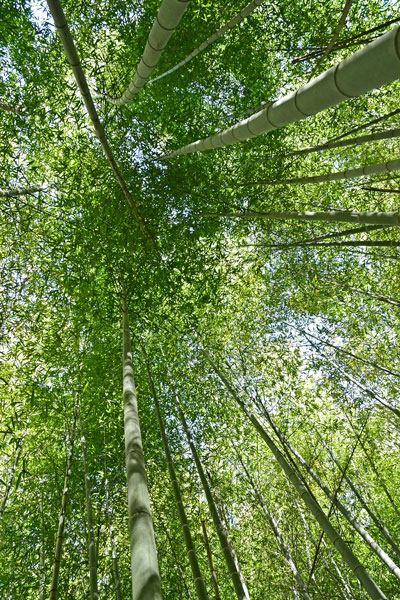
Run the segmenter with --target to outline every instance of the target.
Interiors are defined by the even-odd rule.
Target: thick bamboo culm
[[[162,600],[161,587],[157,556],[145,468],[133,370],[127,302],[124,298],[123,303],[123,385],[124,407],[124,421],[128,501],[128,509],[131,555],[132,585],[132,600]]]
[[[318,113],[351,98],[359,96],[371,90],[392,82],[400,77],[400,27],[395,27],[362,49],[293,92],[278,100],[270,103],[267,107],[224,131],[186,145],[159,158],[170,158],[180,155],[228,146],[280,128]]]
[[[184,59],[168,70],[162,73],[148,82],[148,84],[153,83],[171,74],[189,62],[199,54],[213,44],[218,39],[231,29],[237,25],[248,16],[257,8],[262,4],[263,0],[253,0],[246,6],[234,17],[221,28],[215,32],[194,50]]]
[[[108,95],[104,95],[107,101],[115,105],[122,106],[131,101],[134,97],[146,84],[148,79],[158,62],[168,42],[178,25],[190,1],[191,0],[163,0],[148,37],[144,51],[131,82],[119,98],[115,98]]]

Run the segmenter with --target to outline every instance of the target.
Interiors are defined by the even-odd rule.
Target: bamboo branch
[[[373,175],[388,172],[392,172],[400,170],[400,159],[380,163],[376,163],[353,169],[320,175],[300,177],[281,180],[265,180],[246,182],[238,185],[238,187],[265,185],[269,186],[299,184],[311,184],[328,182],[333,181],[338,181]]]
[[[373,141],[376,141],[386,139],[393,139],[400,136],[400,128],[397,128],[389,130],[368,134],[354,138],[343,140],[330,142],[302,149],[292,151],[285,154],[282,154],[253,161],[242,163],[245,165],[250,165],[259,164],[292,157],[306,155],[317,152],[335,148],[350,146],[359,145]],[[363,189],[386,191],[379,188],[370,188],[364,187]]]
[[[194,217],[201,218],[228,218],[251,219],[293,220],[304,221],[316,221],[375,224],[389,226],[396,226],[400,225],[400,213],[390,212],[374,213],[350,211],[343,210],[337,211],[336,210],[319,212],[310,211],[298,212],[294,211],[280,212],[275,211],[261,212],[250,210],[245,212],[217,213],[209,213],[194,215]]]
[[[310,81],[317,70],[324,60],[328,55],[331,51],[346,21],[347,16],[353,2],[353,0],[346,0],[342,13],[337,26],[334,31],[332,38],[322,55],[315,66],[312,70],[309,76],[308,81]]]

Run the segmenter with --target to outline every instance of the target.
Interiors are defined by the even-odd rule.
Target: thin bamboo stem
[[[390,226],[396,226],[400,225],[400,213],[396,212],[361,212],[341,210],[321,211],[306,211],[302,212],[294,211],[287,211],[283,212],[273,211],[264,212],[249,210],[245,212],[214,213],[194,215],[195,217],[206,218],[228,218],[251,219],[261,219],[284,220],[337,222],[350,223],[360,223]]]
[[[240,184],[239,187],[264,185],[269,186],[283,185],[312,184],[345,180],[389,172],[394,172],[400,170],[400,159],[377,163],[368,165],[354,169],[349,169],[344,171],[336,172],[320,175],[299,177],[280,180],[263,180],[247,182]]]
[[[209,567],[215,595],[215,600],[221,600],[221,599],[217,577],[213,561],[212,553],[207,532],[205,520],[202,520],[202,526],[204,541],[206,549]]]
[[[67,460],[65,478],[60,515],[59,520],[57,536],[56,540],[55,553],[52,576],[49,599],[52,600],[57,600],[59,583],[60,566],[61,562],[64,531],[69,491],[73,454],[74,450],[76,426],[78,411],[78,405],[74,407],[72,427],[70,442],[70,448]]]
[[[386,599],[386,597],[358,560],[346,543],[339,534],[333,527],[317,501],[304,486],[294,470],[284,457],[268,434],[266,430],[254,415],[250,413],[241,399],[220,369],[215,364],[208,352],[203,351],[203,354],[225,386],[229,393],[238,404],[241,409],[268,446],[279,464],[293,485],[304,502],[323,529],[329,539],[341,555],[344,561],[355,574],[366,591],[373,600]]]
[[[115,588],[117,600],[123,600],[121,584],[118,561],[115,542],[113,526],[112,521],[112,511],[111,506],[109,500],[109,490],[108,479],[106,475],[105,482],[105,507],[106,511],[109,530],[111,549],[112,566],[114,575]]]
[[[184,507],[181,493],[169,445],[164,422],[162,417],[161,410],[152,375],[149,359],[144,347],[143,349],[151,392],[155,405],[164,451],[166,458],[169,475],[172,486],[181,526],[183,532],[186,549],[190,565],[197,594],[199,600],[209,600],[209,598],[200,569],[188,521]]]
[[[310,81],[324,60],[329,54],[333,48],[336,41],[345,23],[350,9],[353,2],[353,0],[346,0],[344,7],[342,11],[341,16],[337,25],[334,31],[331,39],[329,43],[309,75],[308,81]]]
[[[301,149],[257,160],[243,163],[245,165],[251,165],[264,163],[293,157],[294,156],[301,156],[325,150],[345,147],[359,145],[373,141],[377,141],[387,139],[393,139],[400,136],[400,128],[393,128],[393,129],[367,134],[353,138],[328,142],[311,147]],[[363,188],[374,190],[375,188]]]
[[[246,600],[246,594],[243,588],[240,576],[231,552],[227,536],[216,507],[213,497],[212,492],[202,465],[189,428],[177,393],[174,391],[174,398],[185,434],[193,456],[196,466],[206,497],[210,512],[219,540],[221,548],[238,600]]]
[[[90,478],[88,466],[85,435],[83,429],[81,415],[79,410],[79,423],[81,435],[81,445],[84,470],[87,519],[87,535],[88,551],[89,565],[90,587],[90,594],[91,600],[98,600],[99,598],[97,570],[97,557],[94,534],[94,524],[92,503],[91,494]]]

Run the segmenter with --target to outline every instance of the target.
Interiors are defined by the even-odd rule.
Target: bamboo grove
[[[3,0],[0,6],[0,274],[0,597],[5,600],[190,600],[400,600],[399,402],[400,202],[400,22],[398,1],[366,0],[225,3],[207,0],[83,0]]]

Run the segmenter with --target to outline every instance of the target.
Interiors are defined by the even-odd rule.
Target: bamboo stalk
[[[206,218],[219,218],[264,219],[283,220],[314,221],[373,224],[389,226],[396,226],[400,225],[400,213],[396,212],[361,212],[342,210],[320,211],[303,211],[305,212],[289,211],[284,212],[272,211],[262,212],[251,210],[244,212],[214,213],[194,215],[195,217]]]
[[[231,552],[227,536],[216,507],[210,486],[203,468],[189,428],[178,396],[175,390],[173,390],[174,399],[184,431],[194,459],[196,466],[205,494],[211,515],[219,540],[221,548],[238,600],[247,600],[247,597],[242,585],[241,579]]]
[[[132,359],[127,302],[124,296],[123,301],[123,385],[124,407],[124,421],[128,499],[128,510],[131,552],[132,587],[132,600],[162,600],[161,588],[153,526],[146,476],[138,411]]]
[[[310,80],[318,69],[321,64],[331,51],[344,25],[346,21],[347,16],[351,7],[353,0],[346,0],[342,13],[337,26],[334,31],[331,40],[324,51],[309,75],[308,81]]]
[[[85,485],[86,505],[87,513],[88,533],[87,537],[89,565],[90,587],[90,594],[91,600],[98,600],[99,598],[97,570],[97,556],[94,535],[94,524],[92,502],[91,498],[90,479],[87,457],[86,446],[86,442],[82,424],[81,416],[79,410],[79,423],[81,435],[81,445],[84,470]]]
[[[240,12],[221,28],[215,32],[194,50],[184,59],[171,68],[148,82],[148,84],[155,82],[174,72],[189,62],[199,54],[210,46],[223,35],[241,22],[262,4],[263,0],[253,0],[249,4],[239,11]]]
[[[172,486],[179,517],[183,533],[187,553],[192,572],[194,582],[196,589],[198,600],[209,600],[209,598],[200,569],[188,521],[184,507],[171,452],[169,446],[164,422],[161,413],[160,403],[156,391],[148,357],[144,347],[143,349],[151,392],[155,405],[164,451],[166,457],[168,470]]]
[[[77,404],[74,408],[73,417],[72,428],[70,440],[70,448],[67,461],[63,494],[56,541],[55,552],[49,600],[57,600],[58,593],[60,566],[61,562],[63,541],[65,522],[69,491],[73,454],[74,450],[75,438],[76,424],[78,413]]]
[[[332,503],[342,514],[375,553],[397,578],[400,579],[400,569],[383,549],[379,545],[343,504],[330,490],[314,470],[307,462],[300,453],[289,441],[273,422],[270,415],[268,415],[268,420],[282,444],[287,447],[311,476]],[[360,436],[362,432],[360,432],[356,442],[361,444]]]
[[[242,460],[238,452],[236,453],[258,501],[271,528],[274,534],[283,555],[293,575],[304,600],[311,600],[307,584],[304,580],[292,556],[290,549],[284,540],[281,532],[279,529],[278,524],[267,506],[265,499],[259,491],[249,471]]]
[[[109,502],[109,492],[108,479],[106,475],[105,480],[105,506],[107,517],[109,530],[111,549],[112,566],[114,575],[115,590],[116,592],[117,600],[123,600],[121,584],[119,572],[118,560],[116,550],[112,520],[112,511],[111,506]]]
[[[88,114],[106,157],[127,201],[145,239],[149,239],[154,248],[156,244],[148,231],[140,214],[136,203],[132,195],[129,190],[116,161],[107,139],[104,128],[99,119],[81,64],[64,12],[59,0],[47,0],[48,5],[65,52],[86,107]]]
[[[302,499],[335,547],[341,555],[344,561],[357,577],[366,591],[373,600],[387,600],[386,597],[358,560],[341,536],[333,527],[317,501],[304,486],[293,468],[287,461],[279,450],[262,425],[254,415],[250,413],[241,399],[220,369],[215,364],[208,352],[203,351],[203,354],[230,394],[237,403],[243,412],[261,436],[275,457],[277,461],[295,488]]]
[[[161,5],[148,37],[144,52],[130,83],[121,96],[116,98],[106,94],[102,96],[111,104],[122,106],[131,101],[134,97],[146,84],[148,79],[158,62],[168,42],[178,25],[190,1],[191,0],[162,0]]]
[[[205,520],[202,520],[202,526],[204,541],[206,549],[209,567],[215,594],[215,600],[221,600],[221,599],[217,577],[213,561],[212,553],[207,532]]]
[[[7,505],[8,499],[10,495],[13,482],[18,464],[21,456],[26,435],[28,426],[29,424],[30,416],[28,413],[26,420],[22,437],[19,441],[17,450],[9,476],[7,481],[3,498],[0,507],[0,520],[2,519]]]
[[[244,165],[249,165],[258,164],[266,162],[270,162],[276,160],[289,158],[295,156],[301,156],[325,150],[349,146],[359,145],[373,141],[376,141],[386,139],[393,139],[400,136],[400,128],[396,128],[392,129],[368,134],[354,138],[329,142],[306,148],[292,151],[287,153],[261,159],[254,161],[244,163]],[[375,190],[379,188],[363,188],[366,189]],[[379,189],[379,191],[387,191],[383,190]]]
[[[23,188],[15,189],[4,189],[0,190],[0,197],[15,197],[20,196],[27,195],[39,192],[44,191],[49,188],[45,186],[34,186],[32,187]]]
[[[352,179],[360,177],[389,172],[394,172],[400,170],[400,159],[399,159],[379,163],[375,163],[354,169],[350,169],[343,171],[319,175],[299,177],[280,180],[265,180],[246,182],[238,185],[239,187],[265,185],[270,186],[281,185],[304,184],[311,184]]]
[[[164,159],[190,153],[219,148],[234,144],[280,128],[316,114],[349,98],[360,96],[368,91],[391,82],[400,77],[400,44],[399,27],[395,27],[362,49],[292,93],[270,104],[261,111],[225,130],[203,139],[195,141],[159,158]]]

